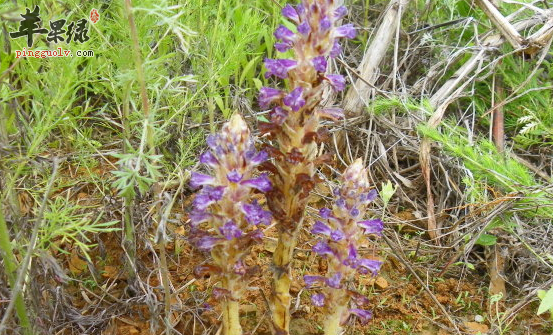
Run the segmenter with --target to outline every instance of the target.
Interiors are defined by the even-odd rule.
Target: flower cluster
[[[336,91],[344,90],[346,82],[344,76],[327,73],[330,58],[338,56],[341,52],[340,40],[355,37],[356,32],[352,24],[341,25],[340,21],[347,13],[347,9],[337,4],[336,0],[303,0],[295,6],[286,5],[281,12],[289,24],[279,26],[273,34],[278,41],[274,47],[280,52],[293,51],[293,58],[265,59],[265,78],[275,77],[287,81],[286,89],[267,87],[262,87],[259,94],[258,103],[261,109],[269,110],[269,122],[259,122],[260,132],[272,141],[266,146],[274,161],[264,164],[262,168],[272,173],[273,190],[267,193],[268,206],[276,219],[279,237],[273,259],[274,277],[272,313],[275,333],[289,334],[289,329],[291,297],[289,293],[291,279],[289,266],[298,234],[302,226],[309,194],[318,181],[316,177],[316,166],[322,162],[318,154],[318,144],[326,140],[328,134],[321,126],[320,118],[338,120],[343,117],[343,110],[336,108],[324,108],[320,106],[324,90],[329,86]]]
[[[221,287],[214,289],[214,295],[231,299],[239,299],[245,284],[242,277],[248,272],[242,259],[248,254],[251,244],[262,241],[263,233],[259,225],[269,225],[272,218],[270,212],[265,210],[252,198],[252,194],[257,191],[265,192],[271,190],[271,183],[267,175],[254,176],[254,172],[260,164],[267,160],[268,155],[265,151],[256,152],[248,127],[239,115],[234,115],[223,127],[219,134],[211,135],[207,140],[209,150],[200,156],[200,162],[210,167],[213,173],[209,175],[193,172],[189,184],[195,188],[202,187],[193,201],[194,210],[190,214],[191,236],[198,248],[210,252],[213,258],[213,264],[203,265],[195,270],[197,275],[217,275],[221,281]]]
[[[377,194],[376,190],[370,190],[366,171],[360,158],[346,169],[341,178],[341,186],[333,190],[335,201],[331,209],[323,207],[319,213],[322,220],[316,221],[311,232],[322,237],[320,241],[314,245],[312,250],[319,255],[328,258],[328,273],[326,277],[306,275],[304,279],[307,287],[311,288],[319,284],[323,287],[324,293],[312,294],[312,302],[315,306],[322,307],[326,306],[332,315],[338,312],[335,322],[341,322],[350,314],[355,314],[365,323],[371,316],[371,312],[358,308],[347,309],[350,299],[359,307],[367,303],[367,298],[354,292],[346,290],[347,283],[352,280],[355,273],[376,275],[381,266],[382,262],[378,260],[364,258],[360,257],[358,250],[362,240],[371,235],[381,235],[383,228],[383,223],[380,219],[362,220],[366,212],[367,205],[376,198]]]

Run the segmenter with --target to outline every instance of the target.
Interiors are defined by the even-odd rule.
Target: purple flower
[[[263,230],[259,229],[257,229],[247,234],[248,237],[253,240],[259,242],[263,239],[264,235]]]
[[[207,251],[211,250],[214,246],[220,243],[222,239],[210,236],[204,236],[197,241],[197,247],[202,250],[207,250]]]
[[[286,43],[290,43],[294,42],[295,38],[295,34],[290,30],[281,24],[275,31],[274,34],[275,38],[281,40]]]
[[[326,283],[329,287],[337,289],[341,287],[340,283],[341,283],[342,274],[340,272],[336,272],[331,278],[327,278],[326,281]]]
[[[312,228],[311,233],[316,234],[321,234],[329,236],[331,233],[332,232],[330,227],[320,221],[316,221]]]
[[[321,256],[329,254],[334,254],[333,250],[332,250],[328,244],[322,241],[319,241],[317,244],[312,247],[312,250]]]
[[[237,183],[241,181],[243,176],[238,172],[235,169],[227,174],[227,180],[233,183]]]
[[[368,234],[374,234],[381,235],[384,226],[382,220],[378,219],[373,219],[371,220],[359,221],[358,224],[361,227],[365,229],[365,233]]]
[[[361,195],[360,197],[360,201],[364,202],[362,203],[367,203],[373,201],[377,196],[377,191],[373,189],[367,193]]]
[[[261,224],[268,225],[271,223],[271,212],[263,210],[261,206],[258,205],[255,199],[252,204],[242,204],[242,211],[245,215],[245,217],[249,224],[257,225],[261,223]]]
[[[336,38],[345,37],[351,39],[355,38],[356,34],[356,31],[353,25],[354,24],[346,24],[335,29],[334,34]]]
[[[342,52],[342,49],[340,44],[338,41],[334,41],[333,47],[332,48],[330,52],[330,57],[334,58],[339,56]]]
[[[374,275],[376,275],[380,268],[383,262],[376,260],[365,259],[361,259],[357,261],[357,263],[360,268],[361,269],[365,269],[369,271]],[[360,271],[363,272],[363,270]]]
[[[319,307],[323,307],[325,304],[325,295],[322,293],[316,293],[318,294],[313,294],[311,297],[311,301],[314,306]]]
[[[231,220],[226,222],[223,226],[219,228],[219,230],[224,237],[228,240],[230,240],[234,238],[238,238],[242,236],[242,231],[239,229],[234,221]]]
[[[334,12],[334,16],[335,20],[338,20],[342,18],[346,15],[347,15],[348,11],[346,7],[344,6],[339,6]]]
[[[272,74],[282,79],[286,79],[288,76],[288,71],[289,71],[297,66],[297,62],[295,60],[287,59],[271,59],[265,58],[265,66],[268,70],[265,74],[265,78],[269,78]]]
[[[266,108],[270,106],[270,104],[279,99],[282,97],[283,93],[281,90],[273,88],[267,87],[262,87],[259,94],[258,99],[258,103],[261,108]]]
[[[360,211],[356,208],[354,207],[352,210],[351,208],[350,215],[355,218],[356,217],[360,214]]]
[[[360,320],[362,324],[366,324],[372,317],[372,312],[367,310],[359,309],[350,309],[349,311],[350,313],[355,315],[360,318]]]
[[[201,223],[208,221],[212,216],[211,214],[204,211],[201,211],[195,210],[190,213],[189,218],[192,226],[196,226],[200,224]]]
[[[251,164],[254,165],[258,165],[262,163],[268,159],[268,153],[265,151],[260,151],[252,157],[250,161]]]
[[[304,275],[304,281],[306,285],[307,288],[311,288],[312,287],[316,284],[319,283],[323,283],[325,282],[325,278],[321,276],[308,275]]]
[[[342,109],[338,108],[326,108],[324,109],[320,109],[316,111],[320,116],[331,120],[336,121],[340,120],[344,118],[344,114]]]
[[[307,35],[310,33],[311,29],[310,24],[309,26],[308,22],[304,22],[300,24],[299,24],[297,28],[298,32],[302,34],[303,35]]]
[[[348,253],[348,257],[343,261],[344,265],[348,266],[355,269],[358,265],[358,260],[357,258],[358,256],[356,247],[354,245],[350,244],[348,248],[349,249]]]
[[[261,176],[247,180],[241,182],[242,185],[248,186],[257,189],[262,192],[267,192],[271,190],[272,186],[267,174],[262,174]]]
[[[316,71],[323,73],[326,71],[327,65],[327,61],[325,57],[323,56],[319,56],[314,58],[313,57],[312,62],[314,67]]]
[[[340,75],[336,74],[332,75],[331,73],[330,75],[326,75],[325,78],[328,80],[335,91],[341,91],[345,89],[346,82],[344,77]]]
[[[224,193],[224,186],[213,187],[209,186],[205,186],[200,193],[199,192],[193,202],[194,207],[198,210],[203,210],[212,203],[221,199]]]
[[[285,105],[289,106],[293,111],[297,111],[302,107],[305,105],[305,101],[302,96],[303,92],[303,88],[300,86],[291,91],[288,95],[284,97],[283,101]]]
[[[323,219],[327,219],[331,216],[332,212],[329,208],[322,208],[319,210],[319,214]]]
[[[242,276],[246,274],[246,268],[244,264],[240,259],[239,261],[234,264],[233,269],[235,274],[242,275]]]
[[[337,201],[336,199],[336,205],[340,208],[345,208],[346,204],[345,199],[341,198],[340,197]]]
[[[320,20],[319,24],[319,28],[321,32],[325,32],[329,30],[331,28],[332,24],[329,18],[325,16]]]
[[[283,53],[285,52],[291,48],[292,48],[292,44],[290,43],[289,43],[278,42],[274,44],[275,49],[278,49],[276,50]]]
[[[299,23],[299,16],[297,12],[291,5],[287,4],[281,11],[283,16],[295,22],[295,23]]]
[[[281,107],[277,106],[272,110],[270,114],[272,122],[279,125],[282,125],[288,116],[288,112]]]
[[[343,232],[339,230],[335,230],[330,233],[330,238],[334,241],[339,241],[343,239],[344,239],[345,236]]]
[[[219,163],[219,162],[215,156],[209,151],[207,151],[200,155],[200,162],[204,164],[206,164],[213,167],[217,166]]]
[[[214,177],[207,175],[195,172],[192,172],[189,184],[193,188],[197,188],[203,185],[211,185],[214,183],[215,179]]]

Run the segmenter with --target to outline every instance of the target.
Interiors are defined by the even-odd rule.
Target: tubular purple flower
[[[351,208],[350,215],[355,218],[356,217],[360,214],[360,212],[357,208],[353,208],[352,210]]]
[[[312,250],[321,256],[328,255],[334,255],[334,252],[327,243],[320,241],[317,244],[312,247]]]
[[[343,240],[345,237],[344,233],[342,231],[338,230],[333,230],[330,234],[330,236],[331,240],[335,241],[335,242]]]
[[[192,172],[190,180],[190,183],[189,183],[192,188],[197,188],[204,185],[212,185],[215,181],[214,177],[207,175],[195,172]]]
[[[316,221],[312,228],[311,233],[316,234],[320,234],[330,236],[330,235],[332,232],[331,228],[325,224],[320,221]]]
[[[282,12],[281,10],[283,16],[296,23],[299,23],[300,18],[296,10],[289,4],[288,4],[282,8]]]
[[[290,30],[281,24],[275,31],[274,34],[275,38],[281,40],[285,43],[293,43],[295,39],[295,34]]]
[[[290,107],[295,112],[305,105],[305,101],[302,96],[303,92],[303,88],[300,86],[291,91],[288,95],[284,97],[283,101],[285,105]]]
[[[216,201],[218,201],[223,197],[225,187],[223,186],[213,187],[209,186],[205,186],[202,190],[196,197],[193,202],[194,207],[198,210],[204,210],[208,206]]]
[[[367,193],[363,194],[360,198],[361,201],[366,204],[367,203],[371,202],[376,198],[378,194],[376,190],[373,189]]]
[[[307,288],[311,288],[316,284],[325,283],[325,278],[321,276],[311,275],[304,275],[304,281],[306,285]]]
[[[332,277],[326,279],[326,283],[329,287],[334,288],[336,289],[341,288],[341,281],[342,275],[340,272],[336,272]]]
[[[371,220],[358,221],[358,225],[364,229],[366,235],[367,234],[374,234],[381,235],[383,228],[384,225],[381,219],[373,219]]]
[[[314,306],[319,307],[323,307],[325,304],[326,297],[325,296],[323,293],[316,293],[318,294],[313,294],[311,297],[311,301]]]
[[[370,271],[374,275],[376,275],[380,268],[382,264],[382,262],[377,260],[365,259],[361,259],[357,261],[357,263],[360,268],[364,268]]]
[[[336,75],[329,74],[331,75],[327,75],[324,77],[328,80],[335,91],[341,91],[345,89],[345,84],[346,86],[345,78],[341,75],[334,74]]]
[[[271,190],[272,188],[271,183],[267,175],[268,174],[262,174],[261,176],[247,180],[241,182],[241,185],[248,186],[257,189],[262,192],[267,192]]]
[[[258,103],[261,108],[265,108],[269,107],[272,103],[281,98],[282,98],[283,94],[281,90],[273,88],[267,87],[262,87],[259,94],[258,99]]]
[[[269,78],[272,74],[282,79],[286,79],[288,76],[288,72],[293,69],[297,66],[297,62],[295,60],[287,59],[271,59],[265,58],[265,67],[267,68],[267,72],[265,74],[265,78]]]
[[[367,310],[359,309],[351,309],[348,311],[352,314],[358,316],[362,324],[366,324],[372,317],[372,312]]]
[[[270,114],[271,120],[274,123],[278,125],[282,125],[285,121],[288,116],[288,112],[281,107],[277,106],[272,110]]]
[[[329,18],[325,16],[325,17],[322,18],[319,23],[319,28],[321,32],[325,32],[329,30],[331,28],[332,24],[332,23]]]
[[[323,109],[317,110],[317,113],[322,117],[336,121],[340,120],[344,118],[344,114],[343,109],[337,108],[327,108]]]
[[[219,163],[217,159],[215,157],[210,151],[207,151],[200,155],[200,162],[202,163],[210,166],[213,167],[217,166]]]
[[[220,243],[222,239],[220,238],[213,237],[209,236],[205,236],[205,237],[200,238],[197,243],[197,247],[202,250],[207,250],[207,251],[211,250],[214,246]]]
[[[334,32],[336,38],[340,38],[343,37],[351,39],[355,38],[356,34],[356,31],[353,25],[354,24],[347,24],[337,28]]]
[[[222,235],[228,240],[230,240],[234,238],[238,238],[242,236],[243,232],[238,227],[234,221],[230,220],[231,221],[228,221],[221,227],[219,229]]]
[[[320,214],[321,218],[326,219],[330,218],[332,211],[328,208],[321,208],[319,211],[319,216]]]
[[[280,52],[283,53],[292,48],[292,44],[290,43],[278,42],[274,44],[275,49]]]
[[[233,183],[237,183],[241,181],[242,179],[242,175],[238,172],[235,169],[227,174],[227,180]]]
[[[260,151],[252,157],[250,161],[251,164],[255,166],[256,166],[264,162],[268,159],[268,153],[265,151]]]
[[[339,42],[337,41],[335,41],[329,55],[331,56],[329,57],[335,58],[339,56],[342,52],[342,48]]]
[[[346,7],[344,6],[339,6],[334,12],[334,19],[337,20],[341,19],[342,18],[347,15],[348,11]]]
[[[319,56],[314,58],[313,57],[312,62],[314,67],[316,71],[323,73],[326,71],[327,65],[327,61],[325,57],[323,56]]]
[[[260,224],[269,225],[271,222],[272,217],[271,212],[263,210],[261,206],[258,205],[256,200],[250,204],[243,204],[241,208],[243,213],[245,214],[245,217],[249,224],[256,225]]]
[[[189,218],[192,226],[197,226],[202,223],[207,222],[212,216],[211,214],[204,211],[193,210],[189,215]]]
[[[309,24],[306,22],[304,22],[297,26],[297,28],[299,33],[305,36],[306,36],[311,32],[311,28]]]

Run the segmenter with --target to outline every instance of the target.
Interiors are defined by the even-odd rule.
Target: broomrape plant
[[[272,314],[275,334],[289,334],[291,296],[289,292],[291,279],[289,266],[298,233],[302,227],[307,199],[317,180],[315,174],[317,164],[322,163],[322,158],[318,157],[317,144],[326,138],[325,130],[321,128],[320,121],[322,117],[336,120],[342,118],[343,114],[342,110],[335,108],[323,108],[319,106],[324,89],[329,85],[336,91],[345,89],[345,79],[340,74],[326,74],[328,58],[338,56],[342,50],[338,39],[355,37],[356,32],[352,24],[338,26],[338,22],[348,12],[344,6],[340,6],[333,0],[303,0],[296,6],[286,5],[282,10],[283,16],[296,27],[294,32],[282,24],[276,30],[274,34],[279,41],[274,47],[281,53],[293,49],[294,59],[265,59],[266,79],[272,76],[287,80],[285,89],[262,87],[259,96],[259,104],[261,108],[269,109],[270,122],[259,123],[261,133],[266,134],[271,143],[267,148],[273,159],[273,163],[267,163],[262,167],[272,173],[273,189],[267,193],[268,204],[277,222],[279,237],[273,257],[274,268]]]
[[[261,224],[266,225],[271,222],[271,213],[263,209],[252,197],[254,191],[268,192],[271,188],[271,183],[265,174],[257,177],[252,176],[255,168],[269,157],[265,151],[256,151],[247,126],[240,115],[235,115],[222,127],[220,134],[208,136],[207,143],[210,150],[201,155],[200,162],[210,167],[213,172],[210,176],[194,172],[191,177],[190,184],[193,188],[202,187],[193,202],[194,210],[190,213],[191,227],[191,238],[198,248],[210,252],[213,259],[212,263],[199,266],[195,270],[196,276],[211,275],[220,281],[220,287],[213,288],[213,296],[222,301],[223,321],[224,335],[240,335],[242,331],[239,321],[239,301],[247,285],[246,278],[251,273],[244,263],[243,258],[249,254],[252,245],[261,241],[264,233],[257,226]]]
[[[381,261],[359,257],[358,251],[362,240],[367,235],[381,235],[383,228],[383,223],[380,219],[364,220],[367,204],[374,200],[378,193],[374,190],[369,190],[369,183],[367,177],[367,171],[363,167],[361,159],[357,159],[354,163],[347,168],[343,174],[340,181],[341,186],[334,189],[333,193],[335,200],[332,209],[322,208],[319,213],[323,221],[316,221],[311,232],[323,237],[312,249],[315,253],[328,259],[328,272],[326,277],[307,275],[303,277],[308,289],[319,283],[322,287],[321,292],[312,295],[311,300],[314,305],[322,308],[325,314],[324,330],[326,335],[339,335],[342,331],[342,325],[351,314],[358,316],[362,323],[366,323],[373,315],[370,311],[360,308],[368,303],[368,298],[354,291],[348,289],[348,283],[353,280],[355,273],[376,275],[381,266]],[[349,309],[350,302],[355,306]]]

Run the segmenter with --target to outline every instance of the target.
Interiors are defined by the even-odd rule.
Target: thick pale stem
[[[291,275],[289,265],[293,251],[296,245],[296,240],[295,235],[285,233],[281,233],[278,240],[276,249],[274,253],[274,264],[276,268],[274,272],[274,279],[273,310],[272,316],[276,334],[289,334],[291,296],[290,293]]]
[[[332,312],[324,322],[324,335],[340,335],[342,332],[342,328],[341,323],[342,319],[347,307],[342,305],[335,305]]]
[[[228,299],[223,303],[223,335],[242,335],[242,330],[239,319],[239,302]]]

